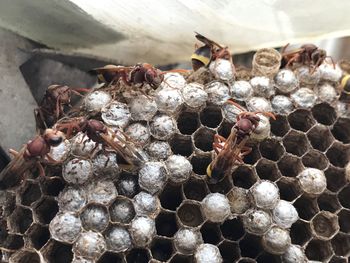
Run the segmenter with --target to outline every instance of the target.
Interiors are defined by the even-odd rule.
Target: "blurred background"
[[[288,43],[298,45],[311,42],[326,50],[336,62],[340,59],[350,59],[350,37],[350,16],[346,15],[350,7],[350,1],[339,1],[331,5],[325,0],[314,1],[308,0],[283,1],[279,0],[246,1],[232,0],[190,0],[141,1],[137,0],[102,0],[98,1],[82,0],[1,0],[0,5],[0,112],[0,167],[9,160],[4,151],[10,148],[18,149],[35,134],[35,123],[33,111],[42,98],[47,87],[52,84],[63,84],[74,87],[93,87],[96,83],[96,78],[86,72],[90,69],[108,64],[117,64],[130,65],[140,62],[149,62],[163,69],[176,68],[190,68],[190,57],[195,45],[194,30],[209,38],[228,46],[234,56],[234,63],[248,66],[256,49],[264,47],[273,47],[278,48]]]

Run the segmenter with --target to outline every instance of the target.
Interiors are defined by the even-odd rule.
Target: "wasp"
[[[343,76],[340,83],[340,96],[339,100],[343,101],[344,102],[349,103],[350,99],[350,75],[348,74],[347,74]]]
[[[40,106],[33,111],[35,116],[37,129],[40,131],[44,131],[46,129],[51,127],[60,119],[65,115],[64,108],[66,106],[70,106],[72,94],[75,94],[81,96],[80,92],[88,92],[90,89],[79,88],[81,89],[73,89],[67,86],[57,85],[50,85],[46,91],[42,100],[39,105]]]
[[[208,165],[207,169],[208,183],[216,183],[222,180],[226,174],[230,173],[234,165],[244,163],[243,158],[250,153],[252,149],[246,145],[251,133],[255,130],[259,123],[260,119],[257,114],[260,113],[275,118],[274,114],[267,112],[247,112],[238,104],[229,100],[228,102],[239,108],[242,112],[237,115],[237,119],[235,125],[231,129],[230,134],[227,139],[217,134],[214,137],[213,147],[215,156],[212,162]]]
[[[232,59],[232,56],[228,49],[228,47],[224,47],[214,41],[209,39],[202,35],[196,32],[194,33],[196,33],[195,37],[205,45],[200,47],[195,46],[195,50],[191,57],[192,65],[193,70],[196,71],[200,68],[203,67],[208,67],[211,62],[214,61],[219,58],[222,58],[230,61],[234,72],[234,67]]]
[[[122,157],[127,163],[133,167],[140,167],[147,159],[142,150],[135,144],[121,131],[115,131],[108,127],[102,122],[94,119],[89,120],[84,117],[75,117],[77,118],[65,119],[61,120],[55,125],[55,129],[65,132],[68,137],[69,138],[77,132],[81,132],[85,133],[90,140],[96,142],[96,147],[90,152],[94,152],[98,145],[98,144],[102,144],[104,150],[110,150],[114,151]]]
[[[328,56],[325,50],[321,49],[313,44],[303,44],[300,48],[289,51],[285,51],[289,45],[288,43],[286,46],[284,46],[281,52],[282,58],[281,68],[285,68],[291,66],[295,63],[300,63],[309,66],[310,70],[311,70],[311,74],[324,62],[327,57],[331,59],[334,67],[335,67],[334,61],[333,61],[332,57]]]
[[[53,159],[49,154],[51,147],[55,147],[59,145],[65,138],[64,134],[58,130],[52,129],[46,129],[43,134],[37,136],[31,140],[18,152],[12,149],[8,150],[14,157],[8,165],[0,174],[0,189],[7,188],[16,185],[23,177],[24,173],[32,168],[36,165],[39,169],[40,175],[44,176],[45,174],[44,170],[41,163],[55,164],[59,163]]]

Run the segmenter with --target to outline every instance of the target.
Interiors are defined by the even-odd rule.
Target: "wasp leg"
[[[16,157],[20,154],[18,152],[13,149],[9,149],[8,152],[14,157]]]
[[[38,163],[36,164],[39,171],[39,175],[40,177],[44,177],[45,175],[45,171],[43,167],[40,162],[36,162]]]

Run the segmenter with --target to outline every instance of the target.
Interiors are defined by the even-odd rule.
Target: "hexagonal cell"
[[[320,210],[328,211],[333,213],[339,210],[341,207],[338,201],[337,195],[325,192],[324,193],[319,196],[318,195],[317,202]]]
[[[178,154],[183,156],[187,156],[187,157],[191,155],[193,151],[192,143],[191,138],[190,136],[186,136],[178,134],[175,134],[171,140],[170,139],[170,143],[171,149],[174,154]]]
[[[193,168],[193,172],[199,175],[206,175],[206,170],[208,166],[211,162],[212,160],[210,156],[193,156],[191,159],[191,163]]]
[[[58,205],[56,201],[52,198],[46,197],[44,197],[39,203],[35,205],[34,210],[35,214],[34,214],[40,223],[45,224],[49,224],[53,218],[54,218],[58,211]]]
[[[21,191],[20,193],[21,203],[26,206],[29,206],[40,198],[42,194],[40,188],[38,184],[30,182],[31,181],[26,181],[25,185]]]
[[[219,182],[215,184],[208,184],[208,186],[209,190],[213,193],[219,193],[226,194],[230,191],[232,187],[232,183],[230,181],[228,177],[225,177],[224,179]]]
[[[218,107],[213,106],[209,106],[205,108],[200,112],[200,120],[203,125],[211,128],[215,128],[218,127],[222,120],[222,116],[221,109]]]
[[[283,176],[290,177],[295,177],[303,170],[303,166],[301,160],[293,155],[287,154],[278,162],[278,166],[279,170]]]
[[[328,165],[328,161],[324,154],[320,152],[317,150],[310,150],[302,157],[302,161],[305,167],[307,167],[316,168],[321,170],[325,169]]]
[[[223,259],[223,262],[234,262],[240,258],[240,250],[238,244],[236,243],[231,242],[227,241],[223,241],[218,247],[220,251],[220,253]]]
[[[7,235],[7,231],[8,230],[3,231],[5,232],[7,236],[6,237],[4,241],[2,242],[1,247],[7,250],[9,250],[13,251],[21,249],[24,245],[24,243],[23,236],[14,234],[11,234]]]
[[[327,188],[331,191],[336,192],[340,189],[346,184],[346,180],[345,176],[344,169],[339,168],[331,166],[325,171],[325,175],[327,180]]]
[[[182,195],[181,186],[182,185],[176,186],[169,184],[167,184],[164,189],[160,195],[160,199],[161,205],[162,207],[169,210],[176,211],[177,208],[181,203],[183,199]]]
[[[330,260],[329,263],[346,263],[348,262],[346,258],[339,256],[334,255]]]
[[[280,142],[278,140],[271,138],[267,138],[269,139],[266,139],[260,143],[259,148],[262,156],[266,158],[267,159],[274,161],[278,161],[280,159],[284,152],[284,149]]]
[[[218,134],[226,138],[230,135],[231,131],[232,128],[234,124],[232,123],[230,123],[225,121],[223,122],[222,122],[218,129]]]
[[[339,167],[343,167],[349,162],[350,156],[350,146],[348,145],[344,145],[338,142],[335,142],[328,150],[326,154],[330,162],[335,166]]]
[[[346,209],[342,209],[338,214],[338,219],[341,231],[346,233],[350,233],[350,219],[349,221],[350,215],[350,211]]]
[[[37,224],[35,224],[31,226],[27,233],[31,246],[38,250],[45,245],[50,238],[50,233],[47,227]]]
[[[326,103],[322,103],[317,105],[316,105],[311,109],[314,118],[315,118],[317,122],[326,125],[332,125],[336,119],[337,115],[335,110],[333,107]]]
[[[331,131],[334,137],[338,140],[346,144],[350,142],[350,119],[346,118],[339,118],[333,126],[332,130]]]
[[[11,261],[9,262],[24,263],[41,263],[39,255],[35,252],[29,251],[21,251],[11,256]]]
[[[236,262],[241,263],[256,263],[256,261],[254,259],[250,258],[242,258],[238,261]]]
[[[246,145],[248,146],[253,150],[247,155],[243,158],[244,163],[254,165],[261,157],[261,155],[259,149],[256,145]]]
[[[97,262],[98,263],[109,263],[111,262],[116,263],[120,263],[124,262],[122,256],[115,253],[109,252],[105,252],[99,259]]]
[[[209,192],[205,183],[203,180],[199,180],[191,179],[183,185],[183,189],[185,197],[189,199],[200,201],[202,201],[202,200]]]
[[[290,178],[281,178],[277,183],[278,187],[280,191],[280,198],[283,200],[292,201],[299,197],[301,193],[301,190],[297,183],[296,184],[295,180],[290,180]]]
[[[345,188],[340,191],[338,195],[338,199],[341,205],[346,208],[350,208],[350,197],[349,199],[350,193],[350,185],[347,185]]]
[[[178,117],[177,122],[177,126],[179,130],[182,134],[190,135],[194,133],[199,127],[200,126],[198,114],[193,112],[182,112]]]
[[[135,216],[135,209],[133,204],[131,200],[120,196],[115,199],[115,200],[111,206],[109,207],[109,211],[111,219],[112,222],[119,223],[127,224],[131,222]]]
[[[270,119],[271,130],[272,134],[276,136],[283,137],[290,129],[290,127],[286,116],[281,115],[277,115],[276,118],[276,120]]]
[[[235,218],[231,220],[227,220],[220,226],[221,232],[224,238],[225,238],[232,241],[236,241],[240,239],[245,233],[245,231],[243,225],[243,224],[240,218]]]
[[[350,235],[342,233],[338,233],[332,240],[331,243],[334,251],[336,255],[341,256],[346,256],[349,254],[350,250]]]
[[[267,252],[264,252],[258,256],[256,260],[257,263],[263,263],[267,262],[272,263],[280,263],[281,261],[279,256],[271,254]]]
[[[323,262],[325,262],[332,256],[332,252],[331,245],[329,242],[315,239],[310,241],[306,247],[305,252],[306,255],[309,260],[315,260]]]
[[[263,158],[261,159],[260,159],[255,168],[258,176],[259,176],[260,179],[264,179],[272,181],[275,181],[281,177],[281,174],[279,173],[278,168],[275,162]]]
[[[246,234],[242,240],[239,243],[240,248],[242,257],[246,257],[255,258],[263,249],[261,243],[261,237],[249,234]]]
[[[196,227],[202,224],[204,220],[199,204],[190,202],[183,202],[177,211],[177,214],[181,222],[186,226]]]
[[[11,215],[8,219],[9,227],[11,231],[11,232],[24,234],[24,233],[29,227],[32,223],[33,222],[32,211],[29,209],[22,207],[18,206]]]
[[[299,130],[305,132],[307,131],[316,123],[310,112],[310,111],[303,109],[298,109],[290,114],[288,117],[288,121],[291,127],[297,130]]]
[[[138,175],[123,171],[119,176],[119,179],[115,184],[118,194],[121,195],[131,198],[133,197],[140,192],[140,188],[138,184]]]
[[[60,242],[54,240],[50,240],[49,242],[44,248],[42,253],[47,262],[54,263],[64,263],[71,262],[73,258],[72,246],[71,245],[67,245]]]
[[[193,260],[191,256],[187,256],[179,254],[176,254],[170,261],[170,263],[193,263]]]
[[[131,250],[130,250],[128,254],[126,256],[126,261],[129,263],[148,263],[150,259],[150,256],[148,250],[141,248],[135,248]]]
[[[301,196],[295,201],[293,205],[297,210],[300,218],[305,220],[309,220],[315,215],[319,212],[317,204],[316,199],[307,197],[305,196]]]
[[[314,149],[316,149],[322,152],[324,152],[332,143],[334,139],[328,127],[321,125],[317,125],[311,129],[307,134],[309,141]]]
[[[250,167],[242,165],[243,166],[239,166],[232,174],[233,181],[234,185],[243,188],[248,189],[257,181],[257,177],[254,172]]]
[[[151,252],[154,259],[161,261],[166,261],[170,259],[174,251],[171,240],[170,239],[160,238],[155,238],[151,246]]]
[[[302,246],[307,243],[310,239],[312,235],[311,233],[311,229],[309,224],[301,220],[299,220],[291,226],[290,233],[292,244],[296,244]]]
[[[212,146],[214,138],[215,133],[216,132],[212,130],[207,128],[199,128],[194,135],[194,143],[197,148],[205,152],[207,152],[213,150],[213,146]]]
[[[161,212],[157,217],[155,221],[156,225],[156,230],[158,235],[160,236],[173,237],[176,232],[177,232],[178,228],[176,222],[176,217],[175,213],[163,212]]]
[[[84,207],[82,213],[81,211],[80,217],[82,224],[83,228],[86,230],[90,230],[102,232],[104,230],[105,230],[109,222],[109,214],[107,209],[105,206],[98,204],[88,204],[88,205]]]
[[[220,229],[218,224],[209,222],[207,222],[201,227],[200,232],[201,232],[204,243],[209,243],[214,245],[218,244],[221,240],[221,234]]]
[[[298,156],[302,156],[308,149],[308,142],[306,137],[303,133],[292,130],[292,131],[287,134],[284,138],[283,140],[283,144],[285,147],[286,151],[290,153]]]
[[[311,224],[311,228],[316,238],[324,240],[328,240],[332,238],[339,230],[339,227],[338,220],[337,216],[327,211],[322,211],[319,213],[312,219]]]
[[[44,194],[54,196],[58,196],[58,195],[64,187],[64,183],[62,179],[58,177],[45,177],[45,179],[41,184],[42,190]]]

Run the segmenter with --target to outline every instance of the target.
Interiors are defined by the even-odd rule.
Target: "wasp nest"
[[[350,253],[350,163],[350,122],[348,105],[340,101],[338,88],[343,72],[337,67],[323,65],[311,73],[308,66],[277,70],[275,63],[280,63],[280,55],[267,49],[258,53],[250,78],[239,78],[239,72],[233,77],[231,64],[224,60],[205,68],[200,69],[186,79],[178,73],[165,73],[165,80],[158,89],[148,95],[138,94],[119,98],[107,90],[96,90],[85,97],[82,110],[97,117],[114,130],[123,130],[128,137],[143,148],[146,162],[138,169],[125,169],[114,152],[106,152],[79,133],[55,152],[56,158],[64,160],[62,166],[47,167],[45,178],[32,173],[18,186],[0,192],[1,208],[1,256],[4,262],[133,262],[303,262],[311,261],[326,262],[348,262]],[[241,109],[225,102],[231,98],[250,111],[275,113],[276,121],[263,116],[249,143],[253,150],[233,171],[217,184],[207,184],[206,169],[212,158],[214,134],[227,138]],[[256,69],[258,63],[264,63],[263,69]]]

